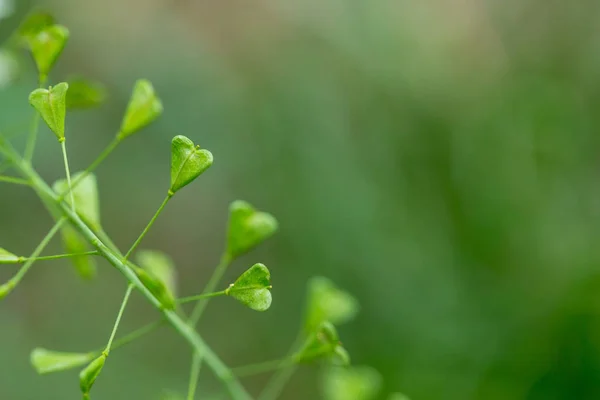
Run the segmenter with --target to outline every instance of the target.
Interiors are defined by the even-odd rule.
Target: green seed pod
[[[80,382],[80,386],[82,393],[87,394],[89,393],[101,371],[105,363],[107,355],[103,354],[91,362],[88,366],[81,371],[79,375]]]
[[[124,117],[122,122],[121,129],[118,135],[118,139],[123,139],[135,133],[151,123],[163,113],[163,107],[161,101],[157,96],[151,82],[141,79],[136,82]]]
[[[165,283],[151,273],[141,268],[133,266],[134,270],[136,274],[140,280],[144,285],[160,302],[165,309],[171,309],[171,310],[175,308],[175,300],[165,284]]]
[[[190,183],[212,165],[213,161],[213,154],[207,150],[201,149],[197,146],[187,137],[180,135],[173,138],[172,143],[171,178],[171,183],[170,192],[173,194]]]
[[[69,32],[66,27],[59,25],[51,25],[43,28],[36,33],[28,35],[26,39],[38,69],[40,82],[44,82],[63,50],[69,38]]]
[[[229,219],[227,253],[234,258],[252,249],[273,235],[278,230],[278,224],[276,219],[270,214],[255,210],[249,203],[239,200],[233,202],[230,206],[230,215]]]
[[[60,142],[64,141],[65,133],[66,99],[66,95],[69,85],[64,82],[48,89],[37,89],[32,92],[29,97],[29,102],[40,114],[48,126],[57,137]]]
[[[43,348],[36,348],[31,352],[30,361],[38,374],[46,374],[70,369],[84,365],[92,361],[94,357],[94,353],[72,353],[51,351]]]
[[[254,265],[246,271],[226,290],[226,294],[236,299],[253,310],[260,311],[266,311],[270,306],[272,302],[272,296],[270,290],[272,288],[270,280],[270,273],[266,266],[259,263]]]

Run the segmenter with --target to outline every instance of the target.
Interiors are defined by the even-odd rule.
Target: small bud
[[[79,177],[85,172],[79,172],[73,175],[73,181],[80,181],[73,189],[73,195],[77,208],[77,212],[84,221],[95,231],[101,230],[100,215],[99,196],[96,175],[89,173],[82,179]],[[69,186],[66,179],[57,180],[53,185],[53,189],[59,196],[69,192]],[[65,201],[71,206],[71,196],[65,196]]]
[[[173,296],[165,284],[159,278],[155,276],[151,273],[143,269],[128,263],[134,270],[134,271],[140,280],[144,285],[157,299],[162,305],[166,309],[171,309],[171,310],[175,308],[175,301]]]
[[[158,279],[164,284],[171,295],[175,296],[177,292],[177,279],[175,266],[171,258],[164,253],[158,251],[146,250],[141,250],[136,253],[136,258],[140,266]]]
[[[40,374],[46,374],[70,369],[84,365],[90,362],[94,357],[94,353],[72,353],[51,351],[43,348],[36,348],[31,352],[30,359],[31,363],[39,375]]]
[[[329,279],[322,277],[314,277],[309,281],[308,290],[306,316],[306,328],[309,333],[320,325],[324,321],[329,321],[335,325],[344,323],[354,318],[358,311],[359,307],[358,303],[354,297],[347,293],[337,288]]]
[[[94,360],[85,368],[79,373],[80,386],[82,393],[87,394],[89,393],[101,371],[105,363],[107,355],[103,354]]]
[[[278,224],[275,218],[270,214],[255,210],[249,203],[239,200],[233,202],[230,206],[230,212],[228,234],[228,245],[227,250],[230,256],[234,258],[252,249],[274,234],[277,230]]]
[[[162,114],[163,108],[161,101],[157,96],[152,85],[149,81],[141,79],[136,82],[121,126],[121,130],[118,136],[119,139],[123,139],[140,130],[152,122]]]
[[[352,367],[348,368],[332,367],[323,376],[323,391],[325,400],[371,400],[377,398],[379,392],[382,384],[382,379],[379,373],[371,367]]]
[[[40,81],[45,81],[48,75],[64,48],[69,38],[69,33],[68,29],[60,25],[53,25],[45,27],[34,34],[29,35],[25,38],[28,41],[31,52],[38,68]]]
[[[0,248],[0,264],[15,264],[19,262],[19,257],[14,254],[9,252],[6,250],[2,248]]]
[[[40,114],[48,126],[55,134],[60,141],[64,141],[65,132],[66,100],[66,95],[68,88],[68,84],[64,82],[48,89],[37,89],[32,92],[29,97],[29,102]]]
[[[101,83],[80,78],[73,78],[68,81],[69,85],[69,88],[66,99],[66,109],[87,109],[100,106],[105,100],[107,96],[107,92],[105,86]]]
[[[340,343],[338,334],[333,324],[325,320],[320,326],[316,333],[310,336],[310,337],[300,351],[293,356],[295,361],[299,363],[303,363],[316,361],[324,359],[335,365],[340,365],[347,366],[350,362],[350,356]]]
[[[236,299],[253,310],[260,311],[266,311],[270,306],[272,302],[272,296],[270,291],[271,287],[269,270],[263,264],[257,263],[246,271],[226,290],[226,294]]]
[[[72,254],[87,252],[89,250],[88,245],[84,238],[71,226],[66,225],[61,228],[61,235],[65,252]],[[81,277],[87,280],[94,278],[97,270],[94,257],[86,255],[77,255],[79,256],[70,257],[70,260]]]
[[[171,176],[171,186],[170,190],[173,194],[190,183],[212,165],[213,161],[213,155],[208,150],[200,149],[187,137],[179,135],[173,138],[172,143]]]

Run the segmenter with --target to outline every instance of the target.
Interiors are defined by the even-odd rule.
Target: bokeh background
[[[111,100],[100,109],[67,115],[71,168],[83,170],[115,135],[135,79],[150,78],[164,102],[165,114],[149,128],[127,140],[98,170],[104,227],[123,249],[135,239],[162,200],[169,183],[170,138],[184,133],[216,155],[212,169],[176,196],[142,246],[167,251],[177,262],[182,293],[194,294],[203,287],[223,248],[228,204],[239,197],[279,217],[281,229],[277,236],[233,265],[227,283],[253,262],[263,261],[273,272],[275,301],[269,313],[254,313],[231,301],[212,301],[201,327],[202,334],[230,366],[276,358],[286,352],[301,323],[307,278],[323,274],[359,298],[362,313],[339,331],[356,364],[372,365],[384,375],[384,392],[402,391],[415,400],[600,399],[600,28],[599,1],[530,0],[309,0],[199,1],[187,0],[20,1],[13,2],[14,15],[0,21],[0,38],[6,38],[27,12],[37,5],[52,11],[73,35],[50,81],[57,82],[77,73],[106,83]],[[79,398],[76,372],[37,377],[27,360],[34,346],[78,352],[104,345],[126,287],[122,277],[104,262],[96,281],[81,282],[66,261],[37,264],[17,290],[0,304],[0,399],[14,400]],[[186,393],[190,355],[187,345],[167,327],[113,354],[94,390],[97,399],[159,399],[163,388]],[[0,246],[27,255],[51,226],[51,221],[30,189],[1,185],[0,190]],[[20,142],[32,113],[26,98],[36,83],[32,64],[15,83],[0,89],[0,127]],[[52,134],[43,127],[34,164],[49,181],[63,176],[60,152]],[[319,399],[318,369],[303,368],[284,391],[283,399]],[[157,313],[136,295],[125,313],[120,332],[126,332],[154,319]],[[200,385],[201,393],[216,393],[220,388],[206,367]],[[246,380],[247,387],[256,394],[269,376]],[[8,267],[0,271],[3,281],[15,271]],[[54,242],[47,253],[60,252],[60,243]]]

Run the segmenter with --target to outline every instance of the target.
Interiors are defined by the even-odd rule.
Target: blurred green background
[[[199,1],[187,0],[18,1],[12,17],[0,20],[0,38],[6,38],[27,12],[37,5],[52,11],[73,35],[51,79],[52,84],[78,73],[108,85],[110,101],[99,110],[71,113],[67,118],[71,168],[83,170],[115,135],[135,79],[151,79],[165,104],[163,118],[125,142],[98,170],[104,226],[122,249],[129,246],[158,207],[169,184],[170,138],[182,133],[213,152],[216,161],[210,171],[175,197],[142,245],[168,252],[178,264],[182,294],[199,293],[223,249],[228,204],[239,197],[279,217],[281,229],[276,237],[235,263],[226,278],[227,283],[253,262],[264,262],[272,270],[274,303],[268,313],[255,313],[231,301],[212,301],[200,329],[207,340],[231,366],[277,358],[286,352],[301,323],[307,278],[320,273],[358,297],[362,313],[339,331],[356,364],[373,365],[385,376],[385,392],[402,391],[415,400],[600,399],[600,116],[600,2],[552,0],[368,0],[242,0]],[[126,285],[115,270],[103,261],[97,281],[81,282],[67,262],[38,263],[15,292],[0,304],[0,400],[79,399],[76,372],[37,377],[27,361],[34,346],[73,351],[93,350],[106,342]],[[186,392],[190,355],[186,342],[168,328],[114,353],[93,391],[97,399],[159,399],[162,389]],[[32,191],[4,184],[0,188],[0,247],[28,255],[52,224]],[[0,89],[0,127],[21,143],[32,113],[26,97],[36,84],[32,64],[16,83]],[[63,176],[60,152],[53,135],[43,127],[34,164],[50,182]],[[319,399],[317,368],[302,368],[284,392],[283,399]],[[156,318],[156,311],[135,295],[120,326],[122,334]],[[205,367],[199,391],[214,394],[220,387]],[[268,375],[244,381],[253,393],[259,392]],[[9,267],[0,270],[2,282],[15,272]],[[57,240],[46,253],[61,251]]]

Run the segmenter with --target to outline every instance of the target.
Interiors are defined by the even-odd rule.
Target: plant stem
[[[177,299],[177,303],[181,304],[196,301],[203,299],[205,299],[215,297],[226,295],[226,291],[224,290],[222,291],[210,293],[205,293],[201,294]]]
[[[30,131],[30,135],[27,142],[25,152],[25,157],[24,155],[26,161],[31,162],[32,160],[36,142],[37,138],[37,134],[39,127],[40,115],[36,110],[33,118],[31,124]]]
[[[203,293],[209,293],[214,292],[216,288],[232,261],[232,258],[226,253],[224,253],[221,258],[220,262],[214,271],[209,281],[204,289]],[[189,319],[189,324],[194,328],[198,323],[207,305],[209,300],[206,299],[197,303]]]
[[[9,176],[0,176],[0,182],[3,182],[15,184],[29,186],[30,184],[27,180]]]
[[[73,190],[72,190],[70,170],[69,167],[67,154],[66,147],[66,140],[63,138],[61,142],[61,146],[63,157],[66,176],[68,186],[70,195],[71,202],[71,206],[74,213],[76,212],[76,208],[75,203]]]
[[[35,249],[29,258],[29,259],[19,270],[6,284],[8,287],[8,291],[5,292],[3,297],[12,291],[18,284],[20,282],[36,260],[39,255],[44,249],[66,221],[66,217],[62,217],[50,230],[45,236]]]
[[[112,331],[109,340],[105,349],[104,353],[108,358],[109,352],[110,354],[111,347],[123,314],[134,286],[131,282],[128,286],[124,297]]]
[[[274,376],[269,382],[263,392],[259,395],[258,400],[273,400],[277,399],[283,390],[283,389],[298,367],[298,364],[290,364],[285,367],[277,372]]]
[[[167,321],[163,319],[158,320],[143,326],[120,338],[115,340],[111,346],[111,350],[115,350],[128,344],[152,332],[161,326]]]
[[[77,178],[73,181],[72,188],[77,187],[81,182],[84,179],[91,173],[112,153],[116,147],[120,144],[121,140],[116,137],[103,151],[88,167],[84,172],[77,176]],[[66,193],[61,193],[61,199],[65,194]]]
[[[219,264],[215,269],[204,290],[204,293],[209,293],[214,291],[232,261],[232,257],[226,252],[222,256]],[[201,353],[194,352],[190,369],[190,375],[189,388],[195,389],[199,376],[200,366],[201,366],[203,354]],[[198,323],[208,303],[209,299],[207,298],[198,302],[194,308],[191,316],[188,320],[188,324],[194,329]],[[194,392],[188,392],[188,399],[193,398]]]
[[[293,375],[298,367],[298,364],[294,362],[293,355],[298,347],[303,343],[304,339],[303,335],[300,333],[294,341],[285,359],[292,361],[284,366],[270,379],[265,387],[258,397],[258,400],[274,400],[278,398],[287,383]]]
[[[157,211],[156,212],[148,224],[134,243],[124,256],[124,260],[127,260],[128,258],[138,246],[141,242],[156,220],[161,213],[172,196],[171,194],[168,194]]]
[[[239,377],[245,377],[268,372],[282,368],[294,362],[294,360],[287,358],[289,359],[285,359],[273,360],[254,364],[233,368],[232,370],[235,375]]]
[[[39,256],[32,260],[36,261],[40,261],[61,259],[74,257],[83,256],[99,255],[99,252],[94,250],[95,251],[91,251],[79,253],[62,254],[47,256]],[[33,259],[30,257],[20,257],[14,261],[6,261],[0,260],[0,264],[18,264],[26,262]]]
[[[0,151],[6,155],[25,178],[31,180],[32,186],[43,202],[55,212],[59,211],[65,214],[72,224],[90,244],[94,246],[104,258],[120,272],[129,282],[133,284],[152,305],[162,313],[165,318],[184,339],[189,342],[195,353],[203,354],[207,364],[226,387],[234,400],[248,400],[253,399],[233,375],[231,371],[205,342],[200,335],[172,310],[164,309],[161,302],[148,290],[133,271],[126,265],[119,253],[109,248],[102,242],[79,216],[63,203],[59,202],[59,198],[37,173],[33,170],[29,164],[22,160],[6,140],[0,135]]]
[[[198,382],[198,378],[200,373],[201,365],[200,361],[199,363],[192,363],[192,366],[190,370],[190,377],[188,385],[188,389],[187,400],[194,400]]]
[[[27,163],[31,163],[33,156],[34,152],[39,128],[39,124],[41,117],[38,111],[34,109],[34,115],[31,123],[29,135],[26,145],[24,158]],[[40,88],[44,86],[46,82],[46,79],[40,79],[38,87]]]

